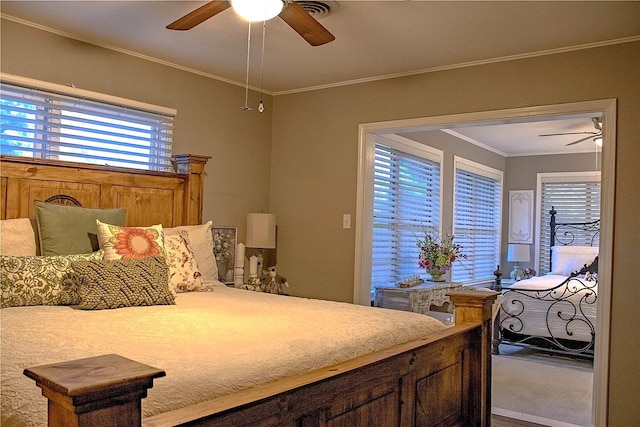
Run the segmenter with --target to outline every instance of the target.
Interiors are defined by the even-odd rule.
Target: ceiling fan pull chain
[[[245,105],[240,108],[244,111],[251,111],[251,109],[248,105],[248,101],[249,79],[249,75],[250,55],[251,33],[251,21],[249,21],[248,29],[247,48],[246,72],[245,96]]]
[[[265,45],[266,25],[266,21],[263,21],[262,42],[262,46],[261,67],[261,71],[260,94],[260,99],[258,107],[258,110],[261,114],[264,110],[263,95],[264,68],[264,63]]]

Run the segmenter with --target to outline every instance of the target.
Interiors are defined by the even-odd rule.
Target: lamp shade
[[[530,262],[530,249],[529,245],[523,244],[509,244],[508,246],[507,261],[514,262]]]
[[[276,247],[276,219],[274,214],[262,213],[248,213],[246,217],[247,234],[246,235],[246,247],[257,248],[267,248],[271,249]]]

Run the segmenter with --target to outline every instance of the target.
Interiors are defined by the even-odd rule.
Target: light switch
[[[351,228],[351,215],[349,214],[343,214],[343,227],[344,229],[348,229]]]

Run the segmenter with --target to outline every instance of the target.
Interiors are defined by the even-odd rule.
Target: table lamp
[[[508,247],[507,261],[511,262],[515,262],[514,268],[512,272],[510,273],[510,277],[518,281],[524,278],[524,272],[522,268],[519,263],[522,262],[530,262],[530,250],[529,245],[523,244],[509,244]]]
[[[246,247],[259,249],[255,267],[256,271],[253,271],[254,267],[252,260],[250,262],[250,276],[256,274],[258,278],[262,274],[263,266],[263,258],[262,253],[263,249],[272,249],[276,247],[276,219],[274,214],[262,213],[248,213],[246,216],[246,224],[247,228],[246,239]]]

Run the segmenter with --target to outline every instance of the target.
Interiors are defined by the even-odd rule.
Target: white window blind
[[[388,286],[408,276],[424,273],[418,266],[418,248],[416,242],[425,230],[439,231],[440,209],[440,163],[376,143],[375,148],[373,225],[372,268],[372,289],[376,286]]]
[[[553,244],[551,240],[550,219],[550,211],[553,207],[556,211],[556,222],[563,223],[569,222],[574,223],[590,222],[600,219],[600,185],[599,176],[590,178],[586,180],[572,181],[572,176],[565,176],[563,182],[556,179],[546,182],[542,177],[541,186],[540,233],[539,274],[550,272],[550,248]],[[581,233],[576,230],[572,230],[573,246],[579,245],[584,246],[599,245],[598,234],[592,243],[592,233]]]
[[[456,157],[455,162],[454,207],[454,242],[461,245],[468,258],[453,263],[452,270],[452,281],[461,282],[493,278],[493,273],[499,263],[500,255],[502,183],[502,172]]]
[[[86,163],[153,170],[171,171],[173,116],[113,104],[6,83],[2,83],[0,89],[0,116],[1,120],[0,147],[2,154],[39,158],[55,159]]]

